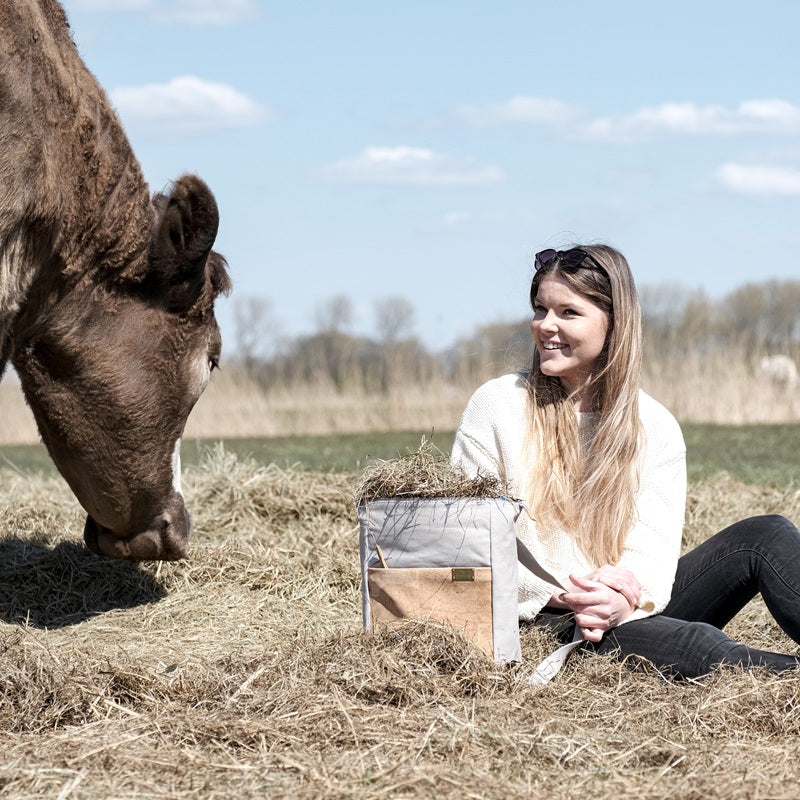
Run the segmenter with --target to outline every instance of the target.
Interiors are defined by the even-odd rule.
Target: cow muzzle
[[[111,558],[140,561],[149,560],[178,560],[186,557],[188,550],[188,542],[192,528],[191,517],[180,496],[176,495],[169,505],[169,509],[162,512],[143,530],[132,534],[120,534],[109,528],[98,523],[91,515],[87,516],[84,531],[84,540],[88,548],[97,554]]]

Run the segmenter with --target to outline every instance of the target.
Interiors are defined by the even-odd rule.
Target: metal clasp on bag
[[[451,579],[453,582],[460,581],[475,581],[475,571],[473,568],[457,567],[451,568]]]

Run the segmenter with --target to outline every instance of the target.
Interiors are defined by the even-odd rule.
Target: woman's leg
[[[796,642],[800,642],[800,532],[788,519],[776,515],[749,518],[732,525],[709,539],[682,557],[679,562],[671,599],[663,613],[667,616],[690,621],[702,621],[722,629],[756,594],[761,593],[767,607],[784,632]]]
[[[680,559],[671,601],[661,615],[624,624],[608,633],[595,649],[602,653],[615,653],[619,656],[637,655],[647,659],[661,669],[685,677],[696,677],[706,674],[719,665],[761,666],[777,671],[795,668],[800,663],[796,657],[748,648],[730,639],[721,630],[740,609],[759,592],[778,623],[789,636],[800,643],[800,532],[785,518],[778,516],[762,516],[745,520],[729,527]]]
[[[797,657],[750,648],[732,640],[721,630],[713,625],[703,622],[681,620],[661,615],[651,617],[626,623],[608,632],[598,644],[590,646],[601,654],[609,654],[621,659],[630,656],[646,659],[662,672],[678,677],[695,678],[706,675],[719,666],[763,667],[775,672],[793,669],[800,665],[800,661]]]

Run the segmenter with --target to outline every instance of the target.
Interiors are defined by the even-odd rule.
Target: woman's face
[[[534,315],[531,325],[532,334],[539,353],[541,370],[545,375],[558,377],[569,392],[579,390],[578,400],[579,406],[589,402],[591,398],[581,398],[580,388],[585,386],[597,369],[605,344],[609,321],[606,312],[584,295],[577,292],[559,275],[554,274],[544,278],[538,288],[534,306]]]

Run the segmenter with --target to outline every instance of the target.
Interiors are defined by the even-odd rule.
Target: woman
[[[503,376],[481,386],[467,403],[450,458],[470,473],[496,473],[516,495],[525,499],[531,516],[521,515],[517,534],[539,562],[563,584],[558,590],[519,565],[519,618],[555,626],[568,613],[570,636],[576,624],[583,638],[600,653],[644,657],[666,673],[689,678],[703,675],[720,665],[762,666],[778,672],[798,666],[798,657],[749,648],[728,638],[721,629],[759,591],[778,623],[793,640],[800,643],[800,533],[790,521],[778,516],[754,517],[731,526],[679,559],[686,490],[684,441],[678,424],[666,409],[639,389],[641,358],[641,312],[632,275],[623,255],[609,246],[596,245],[538,252],[530,294],[535,351],[530,372]]]

